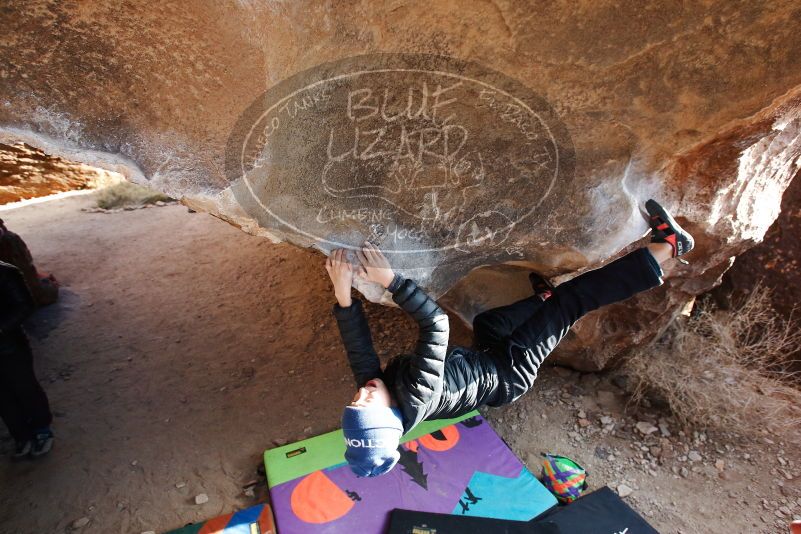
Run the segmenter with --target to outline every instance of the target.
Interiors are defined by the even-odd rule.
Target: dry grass
[[[801,439],[801,393],[797,374],[791,371],[793,364],[787,357],[801,349],[801,333],[796,322],[784,320],[771,308],[769,292],[758,285],[740,308],[727,311],[714,309],[710,300],[699,304],[691,318],[681,317],[653,347],[640,351],[626,364],[635,384],[635,401],[650,392],[666,400],[674,414],[686,424],[730,432],[753,437],[767,432],[793,441]]]
[[[154,204],[160,201],[170,201],[171,198],[161,193],[139,185],[126,181],[122,181],[99,191],[97,195],[97,206],[104,209],[122,208],[128,206],[140,206],[148,204]]]

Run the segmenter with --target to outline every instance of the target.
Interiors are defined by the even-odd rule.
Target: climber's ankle
[[[673,247],[668,243],[650,243],[647,247],[653,256],[660,265],[669,259],[673,257]]]

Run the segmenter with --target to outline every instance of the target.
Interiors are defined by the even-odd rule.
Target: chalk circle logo
[[[396,54],[374,54],[327,63],[292,76],[265,92],[240,116],[226,146],[226,172],[237,202],[264,227],[290,235],[299,243],[317,244],[320,248],[353,247],[368,239],[390,254],[464,254],[478,249],[512,247],[510,236],[516,226],[534,216],[558,184],[569,182],[574,166],[573,147],[567,130],[547,102],[513,79],[477,64],[439,56]]]

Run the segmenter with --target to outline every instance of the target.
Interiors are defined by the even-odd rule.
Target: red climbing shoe
[[[531,272],[529,275],[529,280],[535,295],[539,297],[544,301],[548,299],[552,295],[553,285],[535,272]]]
[[[672,216],[658,203],[651,199],[646,202],[645,207],[649,217],[649,224],[652,230],[651,243],[667,243],[671,245],[673,250],[672,256],[677,257],[689,253],[694,247],[694,240],[692,236],[678,224]]]

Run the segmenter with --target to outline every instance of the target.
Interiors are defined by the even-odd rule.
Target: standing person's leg
[[[32,454],[37,456],[47,453],[52,445],[52,433],[49,428],[52,422],[52,417],[47,396],[35,376],[31,347],[26,337],[22,333],[15,345],[14,356],[9,358],[5,368],[9,377],[9,391],[16,401],[19,413],[27,426],[26,433],[34,441]]]
[[[572,325],[585,314],[606,305],[624,300],[639,292],[658,286],[662,283],[662,271],[656,258],[648,248],[641,248],[598,269],[587,272],[556,287],[551,297],[542,303],[535,312],[516,328],[505,340],[505,354],[510,360],[512,376],[512,390],[506,402],[511,402],[530,389],[536,377],[539,366],[567,333]],[[668,251],[665,259],[670,258],[669,245],[649,245],[661,258],[664,254],[660,250],[666,247]]]
[[[3,379],[0,382],[0,418],[6,426],[12,438],[18,443],[31,440],[33,437],[29,430],[26,418],[24,417],[16,400],[12,394],[7,380]],[[0,366],[0,375],[5,375],[4,369]]]
[[[27,414],[17,398],[15,393],[16,373],[17,360],[22,357],[16,345],[3,343],[0,347],[0,416],[16,444],[14,455],[15,459],[27,456],[31,449],[34,436],[29,424]]]

